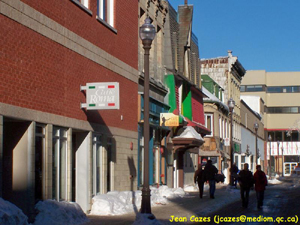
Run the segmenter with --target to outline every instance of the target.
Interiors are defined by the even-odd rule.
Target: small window
[[[98,0],[98,17],[102,20],[109,24],[110,26],[114,27],[114,0]]]
[[[87,0],[76,0],[79,2],[87,8],[89,8],[89,1]]]
[[[210,137],[214,135],[213,132],[213,115],[211,114],[206,114],[205,117],[205,124],[206,128],[210,130],[211,132],[211,134],[209,135],[206,136],[210,136]]]
[[[240,92],[245,92],[245,86],[241,85],[243,86],[240,86]]]

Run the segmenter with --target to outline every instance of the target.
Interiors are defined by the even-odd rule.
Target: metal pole
[[[151,214],[150,194],[149,181],[149,143],[150,137],[149,116],[149,57],[151,46],[152,40],[143,40],[143,47],[145,51],[144,54],[144,179],[142,191],[141,213],[147,214]]]
[[[283,146],[282,148],[282,177],[284,177],[284,159],[283,150]]]
[[[230,113],[231,126],[230,143],[230,168],[231,168],[230,172],[231,170],[230,175],[230,184],[233,185],[233,182],[232,171],[231,171],[233,167],[233,161],[234,157],[233,150],[233,114],[232,116],[233,112],[233,108]]]
[[[276,161],[277,167],[277,174],[279,174],[279,142],[277,142],[277,163]]]
[[[256,162],[256,165],[258,165],[258,155],[257,142],[257,128],[255,129],[256,135],[256,143],[255,144],[256,148],[255,146],[256,152],[255,158]]]
[[[270,154],[269,155],[269,177],[271,177],[271,141],[269,141]]]

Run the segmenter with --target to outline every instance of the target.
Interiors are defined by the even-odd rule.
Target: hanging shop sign
[[[118,109],[120,108],[119,97],[119,83],[117,82],[105,82],[101,83],[87,83],[86,86],[81,86],[80,89],[81,91],[85,90],[86,92],[86,103],[81,103],[81,108],[85,108],[88,110],[95,110],[114,109]]]
[[[174,113],[160,113],[160,126],[167,126],[171,127],[175,126],[179,126],[179,116],[177,115],[172,114]]]

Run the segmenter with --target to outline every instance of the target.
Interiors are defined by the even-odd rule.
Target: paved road
[[[210,199],[207,192],[204,192],[204,198],[202,199],[198,198],[198,193],[190,193],[187,197],[171,200],[169,204],[165,205],[152,207],[152,212],[159,221],[163,224],[191,224],[190,218],[196,219],[202,217],[209,217],[212,223],[215,216],[224,217],[237,217],[244,215],[252,218],[261,216],[266,217],[273,217],[275,221],[278,216],[286,218],[287,216],[300,217],[300,207],[298,206],[300,202],[300,189],[299,180],[290,179],[286,179],[286,181],[280,185],[269,185],[265,195],[264,207],[260,211],[256,207],[255,191],[252,191],[248,209],[241,208],[241,203],[239,190],[234,189],[230,189],[226,186],[222,185],[218,185],[217,190],[215,195],[216,199]],[[88,216],[91,221],[85,225],[107,224],[111,225],[118,224],[126,225],[134,222],[136,215],[135,213],[119,216]],[[182,220],[187,219],[183,222],[170,222],[173,216]],[[250,223],[253,224],[263,224],[261,223]],[[276,223],[268,223],[272,225]],[[227,224],[232,224],[229,221]]]

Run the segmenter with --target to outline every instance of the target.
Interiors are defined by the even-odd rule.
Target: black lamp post
[[[269,145],[269,153],[270,151],[269,156],[269,177],[271,177],[271,142],[272,138],[270,134],[268,137]]]
[[[277,167],[277,174],[279,174],[279,149],[280,141],[277,141],[277,163],[276,161]]]
[[[256,153],[255,155],[256,165],[258,165],[258,156],[257,141],[257,133],[259,126],[260,125],[256,122],[254,125],[254,127],[256,135],[255,147]]]
[[[232,171],[234,157],[233,150],[233,111],[235,106],[235,102],[231,97],[228,101],[228,105],[230,113],[230,119],[231,123],[230,128],[230,185],[233,185],[233,180],[232,173],[231,169]]]
[[[150,192],[149,183],[149,141],[150,137],[149,116],[149,58],[152,41],[154,40],[156,33],[155,27],[152,25],[149,17],[147,17],[144,24],[140,27],[139,32],[140,39],[142,40],[143,47],[145,51],[144,54],[144,174],[142,194],[141,213],[147,214],[151,214]]]
[[[282,177],[284,177],[284,158],[283,149],[284,151],[283,147],[283,145],[281,149],[282,151]]]

